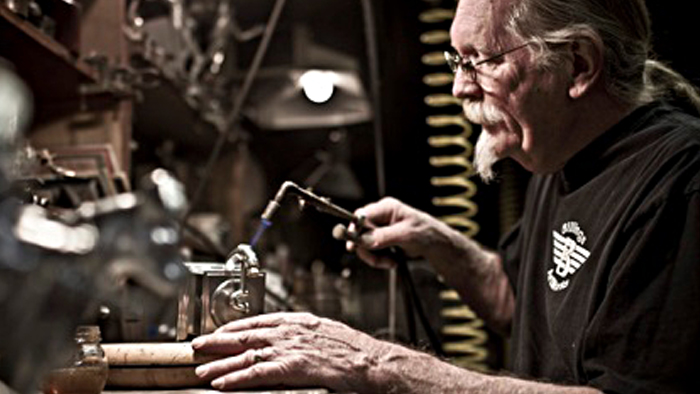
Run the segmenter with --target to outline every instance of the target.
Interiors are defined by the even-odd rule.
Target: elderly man
[[[524,215],[519,226],[505,238],[501,252],[489,251],[426,214],[388,198],[359,210],[378,227],[348,245],[370,264],[382,267],[393,263],[374,256],[370,251],[396,245],[427,260],[493,328],[512,335],[511,377],[485,375],[452,366],[429,355],[371,338],[342,324],[306,314],[275,314],[234,322],[192,342],[196,349],[225,353],[231,356],[200,367],[197,374],[213,379],[214,388],[227,389],[262,385],[317,386],[361,393],[487,392],[492,393],[653,393],[700,392],[700,380],[694,379],[694,359],[700,352],[700,316],[696,304],[700,297],[700,197],[700,122],[658,99],[665,94],[685,94],[697,109],[697,94],[681,77],[659,63],[649,60],[650,28],[644,0],[460,0],[450,35],[455,52],[446,58],[455,72],[454,95],[464,100],[465,117],[483,127],[474,157],[477,171],[487,180],[493,177],[491,166],[501,158],[512,157],[535,174],[529,187]]]

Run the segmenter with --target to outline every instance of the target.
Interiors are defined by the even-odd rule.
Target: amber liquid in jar
[[[98,326],[79,326],[76,332],[76,352],[68,366],[53,370],[47,374],[44,380],[42,389],[45,394],[98,394],[102,392],[107,381],[108,367],[106,356],[100,344],[100,332]]]

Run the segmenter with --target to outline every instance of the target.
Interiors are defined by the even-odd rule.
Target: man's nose
[[[480,88],[473,78],[472,79],[468,73],[461,70],[454,74],[453,86],[452,91],[452,95],[460,99],[471,98],[477,97],[480,92]]]

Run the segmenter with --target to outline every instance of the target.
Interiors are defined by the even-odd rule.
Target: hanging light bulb
[[[372,111],[357,71],[347,70],[291,69],[276,75],[272,75],[261,81],[260,87],[253,92],[245,116],[261,128],[272,130],[286,130],[340,127],[366,122],[372,119]]]
[[[320,104],[327,102],[332,96],[334,92],[336,75],[333,71],[310,70],[302,74],[299,81],[306,98],[315,103]]]

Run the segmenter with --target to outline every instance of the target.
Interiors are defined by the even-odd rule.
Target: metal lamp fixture
[[[278,76],[272,76],[265,78],[251,98],[252,104],[246,112],[247,116],[261,128],[271,130],[285,130],[338,127],[367,122],[372,119],[372,109],[357,72],[352,70],[291,69],[280,72]]]

